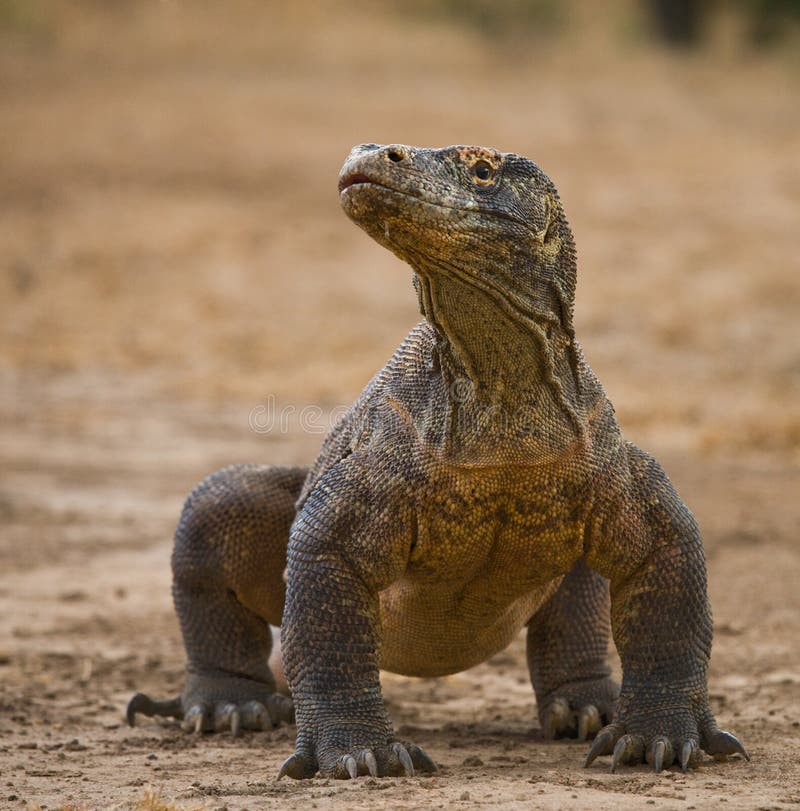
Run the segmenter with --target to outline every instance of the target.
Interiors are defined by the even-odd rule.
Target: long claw
[[[184,731],[198,734],[203,731],[207,714],[206,708],[199,704],[195,704],[186,713],[182,723],[182,727]]]
[[[657,774],[661,772],[663,768],[663,763],[666,746],[664,740],[659,740],[655,742],[654,747],[653,759],[654,771]]]
[[[129,726],[134,728],[135,724],[135,717],[137,712],[147,715],[149,714],[142,709],[142,704],[141,699],[146,699],[149,701],[148,697],[143,694],[137,693],[132,697],[127,706],[126,711],[126,719]]]
[[[237,739],[241,734],[241,715],[238,708],[234,708],[230,716],[230,726],[232,737]]]
[[[295,753],[289,756],[282,764],[276,779],[279,780],[284,776],[288,776],[294,779],[303,779],[313,777],[317,769],[310,767],[306,760],[302,758]]]
[[[135,726],[135,717],[137,713],[150,717],[154,716],[171,717],[179,719],[183,719],[183,711],[180,697],[168,700],[154,700],[142,693],[136,693],[130,700],[126,709],[126,720],[131,727]]]
[[[410,755],[415,768],[426,773],[434,773],[438,771],[437,764],[427,754],[422,748],[414,744],[411,744],[406,747]]]
[[[255,700],[251,700],[240,706],[240,720],[243,727],[247,729],[266,730],[272,728],[273,724],[267,707],[259,701]]]
[[[694,740],[687,740],[683,745],[680,760],[681,769],[683,773],[687,772],[689,766],[695,758],[698,745]]]
[[[279,780],[284,776],[288,776],[297,779],[301,779],[301,775],[296,773],[298,766],[298,760],[297,755],[293,754],[285,759],[280,768],[276,779]]]
[[[612,756],[611,769],[611,774],[615,773],[616,769],[620,762],[622,762],[627,746],[628,741],[624,737],[619,739],[614,748]]]
[[[364,756],[364,761],[368,771],[371,777],[378,777],[378,768],[376,759],[373,753],[368,750]]]
[[[415,773],[414,766],[408,752],[402,744],[398,743],[392,744],[392,749],[397,756],[407,776],[413,777]]]
[[[613,751],[611,767],[611,772],[614,773],[619,765],[625,763],[631,763],[642,759],[643,747],[643,743],[640,738],[628,734],[620,737],[615,746]]]
[[[555,738],[558,733],[570,725],[572,714],[568,702],[562,698],[556,698],[545,712],[542,726],[545,739],[551,740]]]
[[[709,736],[705,750],[710,754],[716,758],[723,759],[728,755],[739,754],[749,761],[750,757],[739,740],[730,733],[717,729],[713,734]]]
[[[587,740],[590,733],[597,732],[601,727],[601,720],[599,710],[593,705],[587,705],[581,708],[578,717],[578,740],[583,741]]]
[[[615,743],[618,738],[618,732],[616,728],[609,726],[599,732],[592,745],[588,753],[583,768],[587,768],[598,756],[608,754],[613,751]]]
[[[630,739],[627,735],[623,735],[617,742],[614,748],[614,752],[611,756],[611,775],[615,772],[620,763],[624,763],[627,759],[626,756],[630,747]]]
[[[356,779],[358,775],[358,767],[355,758],[351,756],[347,756],[344,761],[344,765],[351,779]]]
[[[234,712],[238,713],[238,709],[236,705],[232,703],[228,703],[223,705],[217,705],[215,708],[213,726],[214,731],[219,731],[223,730],[227,727],[231,727]]]
[[[648,748],[646,760],[653,766],[655,773],[660,773],[664,768],[668,768],[673,762],[674,758],[674,750],[671,742],[667,737],[661,736],[654,739]]]

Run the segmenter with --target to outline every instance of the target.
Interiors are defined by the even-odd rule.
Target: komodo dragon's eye
[[[496,170],[490,163],[484,160],[479,160],[471,167],[471,171],[475,179],[484,183],[489,183],[493,180]]]

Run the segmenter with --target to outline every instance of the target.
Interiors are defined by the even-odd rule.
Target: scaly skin
[[[476,147],[429,148],[365,145],[354,149],[341,171],[339,189],[344,211],[365,231],[412,266],[423,318],[329,436],[310,470],[244,466],[215,473],[189,497],[176,537],[173,590],[189,659],[187,684],[181,699],[159,703],[137,694],[128,713],[177,714],[190,729],[261,727],[291,717],[266,664],[271,642],[267,623],[282,621],[284,660],[298,726],[296,750],[280,771],[293,777],[407,774],[436,767],[421,748],[396,741],[380,692],[379,668],[422,677],[470,668],[505,647],[522,626],[528,625],[528,662],[546,736],[597,736],[586,760],[613,753],[612,768],[646,759],[659,771],[677,759],[685,770],[698,760],[701,748],[713,755],[746,754],[736,738],[718,729],[708,706],[707,676],[712,630],[702,546],[696,524],[656,462],[621,436],[611,404],[584,359],[571,323],[577,271],[574,244],[556,189],[539,168],[526,158]],[[621,690],[610,678],[606,654],[611,627],[624,666]]]

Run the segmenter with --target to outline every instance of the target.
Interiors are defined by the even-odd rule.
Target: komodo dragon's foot
[[[611,772],[621,764],[635,764],[647,761],[657,774],[677,761],[684,772],[699,763],[701,750],[722,761],[728,756],[737,754],[749,760],[749,756],[743,746],[735,736],[719,729],[708,707],[696,712],[689,705],[681,707],[678,699],[667,706],[663,702],[660,707],[647,706],[647,702],[637,705],[632,701],[625,713],[601,730],[590,748],[584,766],[588,767],[599,755],[612,754]]]
[[[202,676],[190,673],[182,696],[171,700],[154,700],[142,693],[134,694],[128,705],[126,715],[128,723],[134,727],[136,715],[169,717],[181,720],[183,729],[188,732],[218,732],[228,730],[236,737],[242,729],[264,730],[276,727],[281,723],[294,723],[294,708],[291,699],[275,693],[271,686],[251,679],[229,676]]]
[[[355,779],[360,776],[382,777],[387,776],[414,776],[417,771],[430,774],[438,770],[436,764],[419,746],[395,741],[384,745],[353,749],[343,753],[328,753],[320,764],[314,754],[300,748],[283,763],[278,774],[278,780],[285,775],[297,779],[311,778],[319,771],[322,775],[342,779]]]
[[[611,721],[619,693],[619,686],[611,677],[587,681],[579,681],[562,685],[551,693],[542,703],[539,709],[539,718],[544,738],[550,740],[560,738],[576,738],[582,741],[594,736],[603,726]]]

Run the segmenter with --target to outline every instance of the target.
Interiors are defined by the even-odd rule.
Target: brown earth
[[[724,26],[706,51],[691,55],[656,52],[638,34],[627,2],[597,5],[574,1],[575,21],[554,40],[530,32],[492,41],[442,18],[332,3],[70,3],[4,0],[0,10],[0,808],[135,808],[150,787],[179,808],[725,808],[774,809],[800,806],[800,325],[800,97],[796,50],[756,56],[733,46]],[[366,141],[426,144],[482,143],[531,155],[556,179],[567,206],[581,253],[576,325],[590,362],[604,381],[628,436],[658,455],[699,518],[706,539],[716,631],[709,689],[719,721],[742,738],[753,758],[654,776],[644,766],[609,775],[607,762],[582,770],[584,744],[542,742],[520,641],[485,665],[448,679],[416,680],[385,675],[385,690],[397,728],[426,747],[442,766],[435,778],[275,783],[273,775],[292,748],[293,728],[243,736],[186,736],[172,723],[124,726],[122,710],[134,689],[170,696],[181,688],[183,653],[169,593],[170,537],[184,494],[207,471],[234,461],[307,462],[313,457],[328,410],[351,400],[417,317],[407,269],[351,225],[338,210],[335,175],[351,144]],[[264,431],[272,405],[285,420]]]

